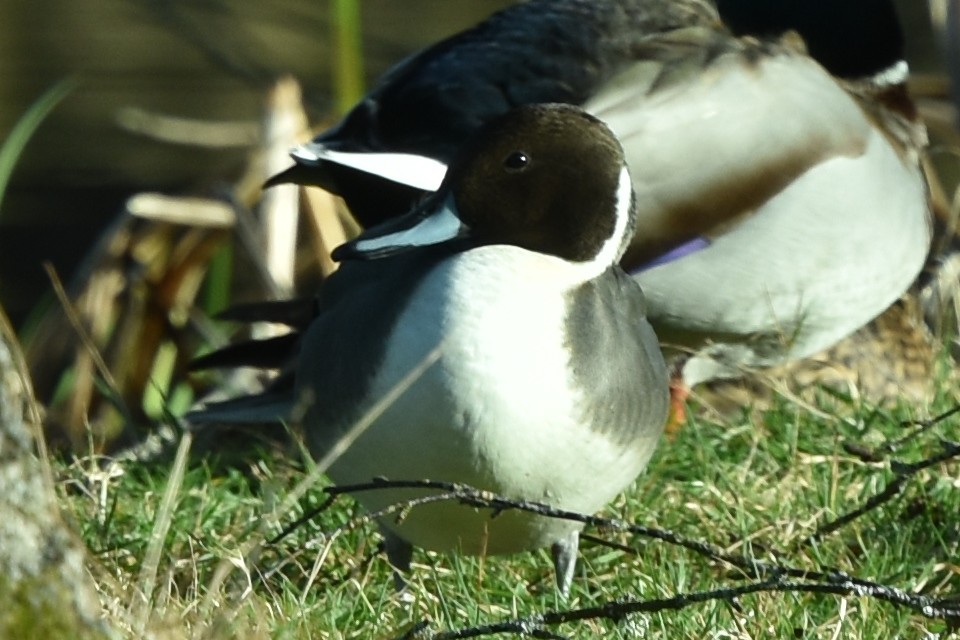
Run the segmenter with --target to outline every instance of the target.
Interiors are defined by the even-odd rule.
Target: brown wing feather
[[[837,156],[853,157],[863,152],[872,124],[854,98],[805,53],[796,35],[789,35],[779,42],[763,43],[747,38],[736,40],[717,30],[694,28],[650,39],[644,61],[630,68],[602,94],[586,105],[587,109],[607,122],[625,145],[639,203],[639,230],[623,263],[629,270],[695,237],[715,237],[729,231],[811,167]]]

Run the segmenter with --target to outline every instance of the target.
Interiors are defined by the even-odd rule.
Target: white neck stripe
[[[618,261],[626,244],[625,237],[633,204],[633,184],[628,170],[625,165],[621,170],[616,198],[615,226],[611,236],[606,240],[597,253],[591,260],[577,264],[577,268],[583,275],[584,281],[597,276]]]

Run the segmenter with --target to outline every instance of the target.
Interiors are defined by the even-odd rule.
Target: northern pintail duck
[[[464,483],[513,498],[544,502],[563,509],[592,514],[632,483],[651,457],[666,421],[669,378],[653,331],[645,319],[645,302],[640,288],[617,264],[635,231],[636,211],[631,181],[619,142],[601,121],[570,105],[535,105],[518,108],[487,125],[456,155],[439,190],[409,214],[369,230],[334,252],[344,263],[323,287],[297,352],[293,386],[289,376],[265,395],[212,405],[190,416],[191,423],[291,420],[293,408],[307,406],[302,422],[313,455],[322,457],[366,411],[437,348],[438,360],[333,463],[328,473],[337,484],[422,479]],[[382,520],[393,565],[407,568],[411,545],[441,551],[458,549],[469,554],[499,554],[548,547],[553,550],[559,588],[566,593],[574,570],[580,524],[519,512],[493,514],[452,503],[416,507],[399,524],[393,517]],[[367,509],[376,510],[417,495],[409,490],[382,490],[356,496]],[[200,364],[218,366],[235,359],[213,355]],[[259,365],[270,347],[249,352]],[[272,356],[280,359],[291,345],[287,340]]]
[[[430,47],[398,64],[339,124],[292,152],[297,165],[273,180],[318,184],[341,195],[364,225],[404,212],[422,194],[438,187],[450,159],[464,139],[486,121],[518,104],[545,101],[576,103],[608,124],[624,145],[638,200],[639,229],[621,262],[648,294],[648,315],[687,386],[805,357],[829,346],[878,315],[907,289],[925,262],[931,231],[927,187],[917,158],[927,136],[906,91],[907,64],[901,59],[902,34],[889,0],[790,0],[531,0],[506,9],[473,28]]]

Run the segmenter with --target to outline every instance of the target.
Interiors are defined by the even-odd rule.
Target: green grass
[[[484,559],[418,552],[406,597],[395,594],[387,562],[377,551],[378,536],[369,522],[330,540],[320,537],[360,515],[358,509],[345,499],[254,558],[248,554],[261,531],[267,538],[325,499],[319,487],[312,488],[282,522],[270,524],[273,510],[306,474],[294,456],[274,449],[255,449],[226,466],[214,455],[194,457],[184,474],[164,540],[153,600],[147,606],[146,628],[172,638],[397,638],[421,622],[433,633],[554,611],[595,606],[618,600],[647,600],[746,584],[741,572],[670,544],[608,531],[591,533],[635,548],[635,555],[585,542],[570,599],[564,603],[555,593],[550,559],[545,552]],[[889,463],[864,463],[844,451],[844,443],[875,445],[901,437],[910,411],[878,412],[846,410],[847,419],[817,417],[785,401],[773,409],[717,423],[692,418],[673,441],[664,441],[647,473],[604,514],[666,529],[739,553],[808,570],[830,567],[910,592],[940,597],[960,592],[960,464],[955,460],[926,469],[907,482],[902,495],[812,545],[805,540],[819,525],[860,505],[894,478]],[[620,621],[589,620],[549,628],[563,637],[646,638],[946,638],[946,624],[868,597],[763,592],[731,602],[711,601],[676,610],[632,615]],[[65,503],[96,560],[104,599],[117,603],[111,618],[128,628],[144,561],[169,478],[170,464],[114,463],[115,476],[91,474],[89,463],[59,468]],[[939,451],[939,438],[957,439],[957,420],[942,422],[895,453],[896,460],[918,461]]]

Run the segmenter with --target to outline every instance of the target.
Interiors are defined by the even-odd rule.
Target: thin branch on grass
[[[861,506],[821,526],[805,540],[809,543],[816,541],[836,531],[889,501],[900,494],[907,482],[920,472],[926,469],[956,458],[960,457],[960,444],[941,440],[942,451],[919,462],[910,464],[892,461],[891,468],[897,475],[881,492],[871,497]]]
[[[900,427],[905,428],[913,428],[910,432],[899,438],[890,441],[881,446],[874,449],[858,444],[848,443],[844,444],[844,450],[864,462],[869,463],[883,462],[887,455],[893,454],[905,445],[921,436],[948,419],[960,413],[960,404],[934,417],[920,420],[912,420],[901,422]]]
[[[422,626],[415,635],[408,634],[398,639],[447,640],[457,640],[510,633],[522,636],[558,638],[562,636],[542,635],[544,627],[589,620],[609,620],[618,622],[631,615],[676,610],[711,601],[721,601],[732,602],[743,596],[761,593],[802,593],[844,596],[874,597],[901,605],[899,590],[887,593],[888,588],[878,585],[876,589],[866,591],[861,585],[850,583],[826,584],[815,582],[792,582],[784,580],[782,576],[774,576],[766,580],[750,584],[707,591],[679,594],[672,597],[647,600],[626,600],[609,602],[599,606],[548,612],[523,618],[517,618],[496,623],[426,635]],[[934,606],[922,612],[929,617],[950,620],[960,614],[960,609]]]
[[[625,554],[635,556],[640,555],[640,553],[637,549],[626,544],[622,544],[593,535],[585,533],[581,533],[579,537],[581,543],[587,541],[600,546],[621,552]]]
[[[887,444],[880,448],[881,452],[892,453],[907,443],[948,419],[960,413],[960,405],[958,405],[934,417],[922,420],[912,420],[901,423],[902,427],[907,428],[914,427],[913,431],[902,437]]]
[[[337,499],[337,495],[332,494],[327,496],[323,503],[315,508],[307,512],[302,516],[286,527],[277,535],[267,540],[267,544],[274,545],[278,543],[302,526],[320,514],[326,511]]]
[[[614,603],[583,611],[593,612],[585,617],[616,618],[610,611],[619,611],[619,617],[633,613],[686,607],[708,600],[727,599],[759,591],[798,591],[869,597],[911,610],[925,617],[946,620],[960,619],[960,604],[911,593],[898,588],[854,577],[840,570],[826,568],[816,571],[729,553],[709,543],[689,539],[670,531],[643,526],[624,521],[562,510],[541,503],[507,498],[461,484],[432,481],[390,481],[382,480],[369,483],[328,487],[324,490],[331,497],[378,490],[417,489],[438,492],[394,504],[380,510],[359,516],[330,532],[323,534],[325,538],[389,516],[401,519],[412,509],[427,504],[454,500],[466,506],[493,510],[492,518],[507,510],[525,511],[546,517],[573,521],[601,529],[622,531],[668,543],[691,551],[712,561],[724,563],[741,571],[744,578],[760,581],[741,587],[680,596],[665,600]],[[530,629],[546,624],[557,624],[581,619],[578,612],[558,612],[555,617],[538,617],[511,622],[523,625],[538,620]],[[494,625],[475,635],[439,635],[435,638],[463,638],[496,633],[519,633],[516,626],[500,628]],[[960,455],[960,445],[948,444],[953,455]],[[933,458],[918,467],[925,468],[939,462]],[[323,506],[328,507],[334,502],[327,500]],[[788,584],[787,579],[803,581]]]

